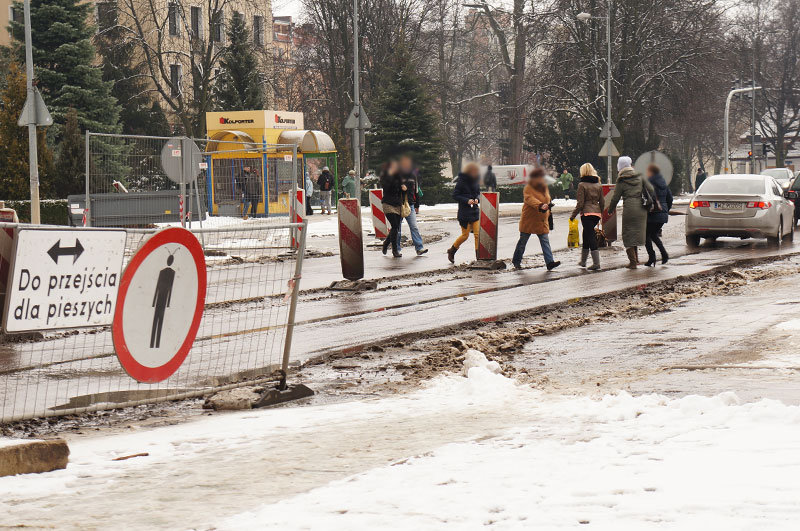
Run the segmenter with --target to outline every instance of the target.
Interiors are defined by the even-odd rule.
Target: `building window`
[[[177,64],[170,64],[170,92],[172,97],[176,97],[180,96],[181,92],[181,65]]]
[[[97,10],[97,25],[100,32],[113,28],[117,25],[117,6],[116,2],[99,2],[96,4]]]
[[[214,14],[213,19],[211,40],[215,42],[222,43],[224,36],[224,26],[222,18],[222,13],[221,11]]]
[[[16,9],[12,6],[9,6],[9,20],[16,23],[20,24],[24,24],[24,12],[22,8]]]
[[[168,27],[169,35],[174,36],[178,36],[180,27],[179,14],[179,6],[173,3],[168,5]]]
[[[259,46],[263,46],[263,16],[259,15],[255,15],[253,21],[253,38],[255,45]]]
[[[190,16],[192,36],[198,38],[202,38],[202,8],[193,5],[190,9]]]

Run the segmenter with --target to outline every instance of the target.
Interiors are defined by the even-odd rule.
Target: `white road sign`
[[[155,233],[136,253],[124,271],[112,331],[112,338],[119,361],[128,374],[139,382],[157,382],[165,380],[178,369],[188,354],[198,331],[204,308],[206,288],[206,267],[202,248],[194,235],[185,229],[170,228]]]
[[[120,230],[45,230],[18,228],[15,237],[15,247],[3,319],[6,333],[108,325],[113,319],[125,247],[125,232]]]

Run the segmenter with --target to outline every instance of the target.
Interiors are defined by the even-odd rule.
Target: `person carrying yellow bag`
[[[567,241],[567,246],[570,248],[576,248],[580,246],[579,227],[579,223],[577,219],[569,219],[569,229]]]
[[[579,266],[586,267],[587,258],[591,252],[593,264],[587,269],[594,270],[600,270],[600,260],[595,228],[601,219],[604,202],[602,188],[595,168],[589,163],[584,163],[580,169],[580,181],[577,191],[577,204],[570,217],[570,237],[572,233],[572,222],[578,223],[576,219],[579,213],[583,227],[583,244]]]

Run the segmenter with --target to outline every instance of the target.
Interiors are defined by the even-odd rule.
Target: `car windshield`
[[[790,177],[789,176],[789,172],[782,168],[771,168],[773,169],[768,169],[761,172],[762,175],[766,175],[774,178],[780,182],[788,181]]]
[[[706,194],[763,194],[765,190],[765,183],[764,179],[720,178],[710,178],[703,183],[699,189],[699,193]]]

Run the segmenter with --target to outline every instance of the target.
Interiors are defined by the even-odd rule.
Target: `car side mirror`
[[[784,195],[784,198],[792,200],[797,200],[798,198],[798,192],[796,191],[785,191],[783,195]]]

